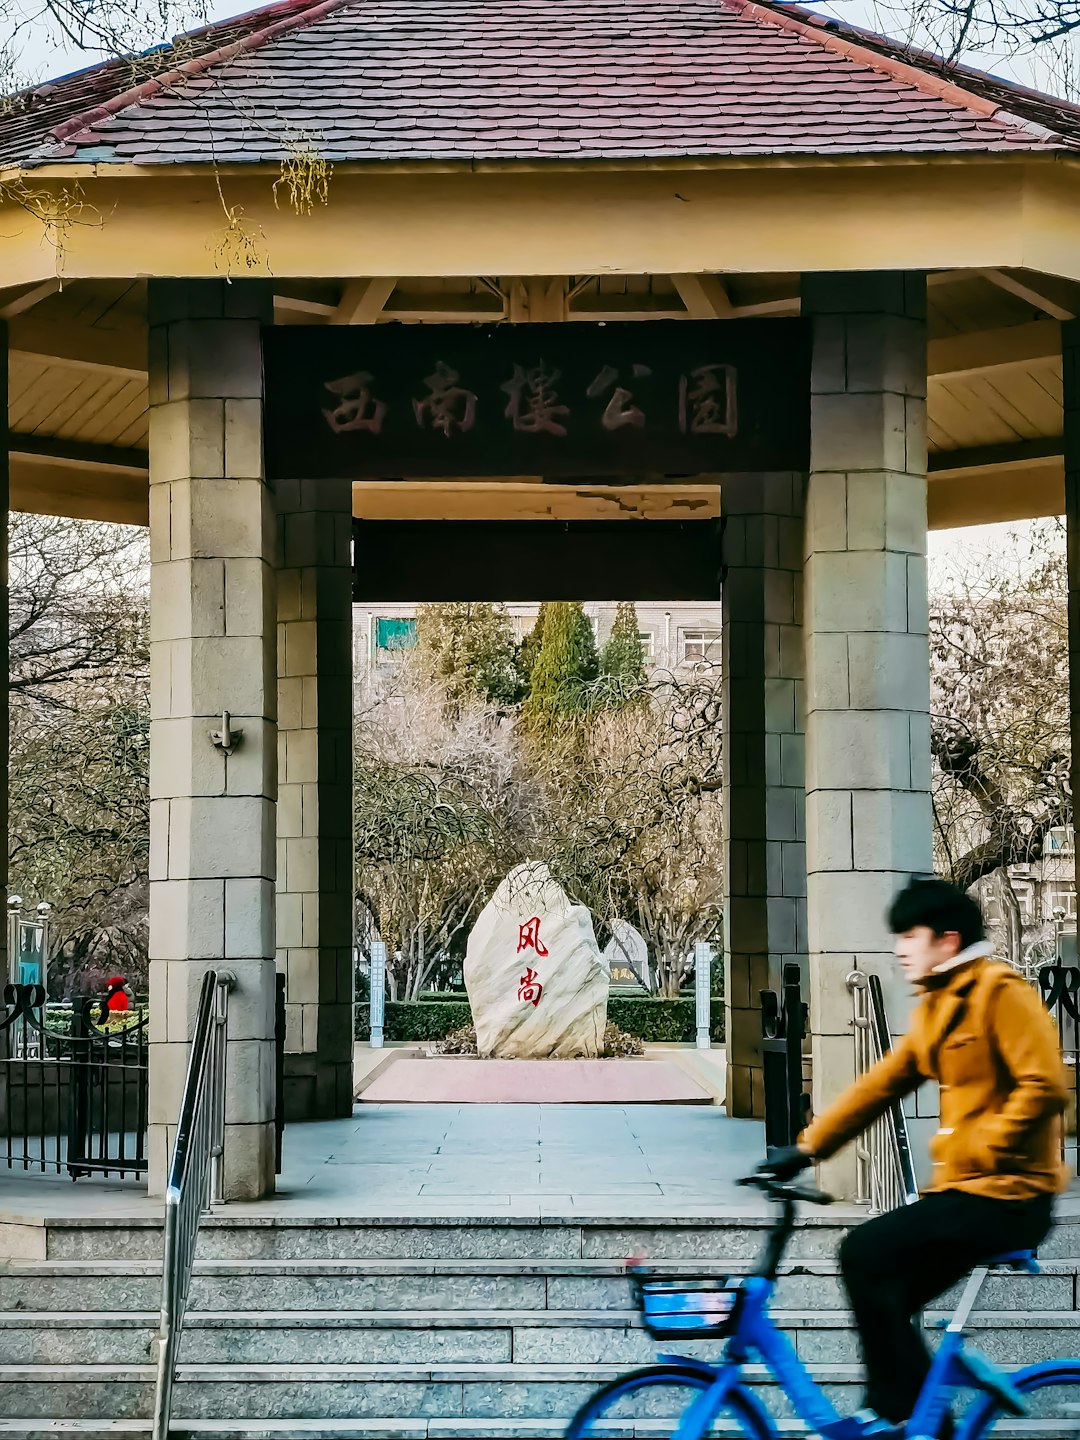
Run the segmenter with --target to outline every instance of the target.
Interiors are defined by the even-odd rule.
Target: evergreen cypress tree
[[[602,675],[616,681],[619,689],[628,692],[641,687],[646,682],[645,653],[640,637],[636,608],[633,602],[619,602],[612,628],[601,653],[600,668]]]
[[[550,729],[562,719],[583,714],[589,707],[589,690],[598,676],[598,658],[592,626],[580,602],[552,602],[547,606],[540,646],[531,674],[530,691],[523,708],[523,716],[528,727],[534,731]]]
[[[541,647],[545,623],[550,606],[549,602],[542,602],[532,629],[524,636],[519,647],[517,657],[517,667],[523,693],[528,694],[531,683],[532,672]]]

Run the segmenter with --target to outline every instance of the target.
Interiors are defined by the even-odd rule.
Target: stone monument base
[[[714,1096],[673,1061],[663,1058],[596,1060],[487,1060],[470,1057],[405,1055],[380,1070],[362,1092],[360,1103],[535,1104],[712,1104]]]

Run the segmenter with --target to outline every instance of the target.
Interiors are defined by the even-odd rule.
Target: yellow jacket
[[[1061,1158],[1062,1113],[1067,1096],[1063,1064],[1053,1022],[1032,987],[1006,965],[974,958],[943,978],[938,988],[928,989],[914,1011],[910,1029],[891,1051],[810,1124],[799,1141],[818,1158],[828,1158],[891,1106],[930,1078],[940,1083],[941,1126],[930,1147],[934,1170],[928,1190],[961,1190],[1001,1199],[1026,1199],[1040,1193],[1061,1191],[1066,1181]]]

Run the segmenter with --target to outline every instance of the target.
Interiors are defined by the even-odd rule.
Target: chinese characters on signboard
[[[388,479],[429,475],[494,475],[591,476],[641,473],[679,475],[730,470],[776,470],[806,468],[809,439],[809,347],[802,321],[775,320],[542,325],[275,327],[264,332],[267,466],[271,478],[367,477]]]
[[[511,376],[498,387],[508,398],[500,417],[517,432],[567,437],[566,419],[572,414],[569,391],[560,369],[542,360],[528,368],[515,362]],[[677,424],[682,435],[737,435],[737,381],[734,367],[717,361],[697,366],[678,377]],[[463,383],[458,371],[441,359],[422,383],[426,393],[411,396],[411,410],[419,430],[430,429],[448,438],[456,431],[466,435],[477,425],[480,397]],[[335,434],[364,431],[380,435],[392,402],[378,397],[378,382],[370,370],[323,382],[330,399],[322,407],[323,418]],[[635,362],[624,377],[616,366],[605,363],[584,391],[584,403],[590,403],[600,426],[609,433],[629,426],[644,431],[649,419],[631,386],[652,376],[651,367]]]

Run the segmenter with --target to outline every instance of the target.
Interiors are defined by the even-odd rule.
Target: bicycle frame
[[[869,1421],[841,1416],[808,1371],[788,1337],[777,1328],[768,1311],[782,1256],[794,1229],[795,1205],[791,1196],[781,1195],[782,1214],[769,1239],[760,1274],[748,1276],[742,1285],[735,1331],[727,1340],[719,1366],[673,1354],[662,1354],[659,1360],[693,1368],[711,1383],[685,1410],[672,1440],[701,1440],[722,1408],[731,1390],[740,1385],[743,1366],[756,1358],[771,1372],[810,1431],[831,1440],[858,1440],[878,1434],[896,1433],[894,1427],[876,1417]],[[989,1270],[983,1265],[972,1273],[953,1317],[945,1329],[913,1413],[904,1430],[905,1440],[934,1440],[957,1388],[972,1388],[1011,1404],[1024,1402],[1009,1378],[975,1350],[964,1347],[963,1329]]]
[[[842,1418],[806,1369],[788,1338],[778,1329],[767,1312],[774,1281],[764,1276],[749,1276],[743,1284],[737,1330],[727,1341],[721,1363],[717,1366],[691,1361],[692,1365],[713,1377],[713,1383],[684,1410],[673,1440],[698,1440],[709,1428],[733,1388],[740,1384],[742,1367],[756,1356],[773,1374],[810,1430],[831,1440],[845,1440],[854,1434],[851,1421]],[[659,1359],[685,1364],[687,1357],[664,1354]]]

